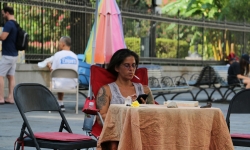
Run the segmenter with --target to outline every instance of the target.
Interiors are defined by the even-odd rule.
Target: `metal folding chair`
[[[65,101],[68,102],[76,102],[75,110],[77,115],[78,113],[78,96],[79,98],[78,93],[79,89],[78,78],[78,74],[75,70],[71,69],[59,68],[57,69],[56,69],[51,72],[50,85],[50,90],[53,92],[71,93],[75,93],[76,95],[76,101]],[[72,79],[72,83],[74,80],[76,83],[76,87],[74,88],[64,88],[60,87],[58,88],[53,88],[53,84],[54,84],[52,81],[53,78],[63,78]]]
[[[17,140],[17,145],[16,150],[19,150],[22,145],[22,149],[25,146],[30,147],[34,147],[38,150],[42,148],[58,149],[62,150],[71,149],[78,149],[96,147],[97,141],[92,139],[91,137],[85,135],[73,134],[71,129],[65,117],[60,108],[56,98],[51,92],[51,91],[44,86],[36,83],[23,83],[17,85],[14,89],[14,99],[23,120],[23,124],[21,128],[21,133]],[[44,132],[34,133],[26,115],[27,112],[31,112],[33,111],[49,111],[58,112],[61,118],[61,123],[58,131],[54,132]],[[64,128],[67,132],[63,132]],[[44,130],[41,125],[41,130]]]

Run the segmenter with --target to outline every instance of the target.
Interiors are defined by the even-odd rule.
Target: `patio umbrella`
[[[121,13],[115,0],[101,0],[99,4],[97,0],[96,10],[98,6],[98,11],[96,12],[95,21],[94,25],[93,25],[91,33],[86,50],[85,49],[86,62],[90,64],[101,64],[108,63],[113,54],[113,53],[122,48],[126,48],[123,32]]]
[[[84,59],[83,58],[84,61],[86,57],[86,62],[90,64],[104,64],[109,62],[113,54],[118,50],[126,47],[124,39],[123,30],[122,24],[121,13],[116,2],[116,0],[101,0],[99,4],[98,0],[97,0],[96,3],[96,7],[95,20],[85,52]],[[92,91],[91,82],[89,82],[89,87],[88,98],[89,96],[92,100]]]

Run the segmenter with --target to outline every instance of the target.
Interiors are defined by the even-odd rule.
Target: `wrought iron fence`
[[[172,60],[174,58],[178,58],[176,62],[178,65],[182,59],[187,59],[209,60],[208,63],[214,60],[223,60],[229,51],[234,51],[239,55],[243,53],[249,52],[250,45],[249,41],[250,37],[250,24],[224,21],[207,20],[202,17],[198,18],[184,18],[180,16],[171,16],[155,14],[151,6],[143,7],[137,5],[137,1],[123,0],[118,0],[117,2],[122,13],[125,38],[126,45],[131,49],[141,55],[145,62],[149,60],[148,57],[154,57]],[[5,4],[11,6],[15,9],[15,17],[22,27],[29,33],[30,37],[29,47],[26,51],[26,60],[30,62],[42,60],[47,57],[54,54],[57,50],[58,39],[62,36],[67,35],[72,38],[72,50],[77,54],[82,54],[85,50],[91,30],[94,19],[95,1],[91,0],[14,0],[1,0],[0,3],[1,10]],[[157,59],[150,59],[151,63]]]
[[[13,7],[15,11],[15,16],[21,27],[25,29],[29,34],[30,38],[29,47],[26,51],[26,61],[39,61],[54,54],[57,50],[58,46],[58,41],[61,36],[70,36],[72,39],[72,49],[75,53],[80,54],[84,52],[92,26],[94,9],[92,8],[91,4],[84,3],[79,1],[71,1],[49,0],[43,1],[6,1],[2,1],[1,10],[5,4]]]

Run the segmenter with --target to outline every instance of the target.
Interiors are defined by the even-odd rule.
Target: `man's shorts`
[[[3,55],[0,62],[0,76],[12,75],[13,76],[15,75],[16,65],[17,60],[17,56],[9,56]]]
[[[52,88],[55,89],[74,89],[76,88],[78,83],[78,79],[64,78],[52,78]]]

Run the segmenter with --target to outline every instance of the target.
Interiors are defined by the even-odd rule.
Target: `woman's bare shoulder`
[[[105,85],[103,86],[99,89],[98,94],[103,94],[104,93],[108,95],[109,95],[110,92],[111,94],[110,89],[108,85]]]

